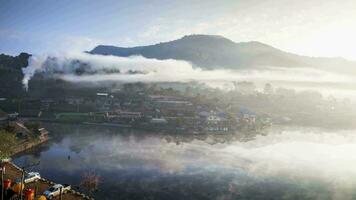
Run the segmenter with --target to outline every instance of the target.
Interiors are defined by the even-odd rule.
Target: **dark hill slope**
[[[22,68],[26,67],[28,64],[28,59],[31,55],[26,53],[22,53],[17,56],[11,56],[3,54],[0,54],[0,98],[3,97],[18,97],[23,96],[25,92],[24,91],[22,83],[23,76],[22,72]]]
[[[248,68],[264,66],[291,67],[313,67],[339,71],[347,71],[356,68],[356,63],[339,58],[315,58],[298,55],[282,51],[271,46],[258,42],[247,42],[237,43],[221,36],[207,35],[190,35],[176,40],[147,46],[129,47],[128,48],[102,45],[98,46],[88,53],[103,55],[110,55],[126,57],[136,55],[140,55],[147,58],[153,58],[162,60],[169,59],[173,59],[182,60],[190,62],[194,65],[207,69],[211,69],[222,68],[231,69]]]

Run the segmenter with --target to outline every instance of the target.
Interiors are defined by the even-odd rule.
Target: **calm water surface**
[[[354,199],[353,189],[355,188],[352,181],[346,188],[337,185],[349,180],[340,180],[327,175],[319,176],[314,173],[328,173],[328,169],[313,167],[324,160],[313,162],[301,148],[314,148],[319,139],[299,139],[303,144],[293,143],[286,143],[282,133],[272,138],[264,137],[248,142],[231,141],[227,142],[216,142],[214,137],[207,137],[203,139],[142,133],[142,132],[101,127],[46,124],[47,128],[51,131],[53,138],[50,142],[33,151],[25,153],[14,158],[15,163],[22,166],[40,162],[40,164],[29,169],[40,172],[42,176],[59,183],[67,183],[77,187],[80,183],[85,172],[93,172],[100,175],[99,189],[94,194],[97,199],[212,199],[340,199]],[[332,158],[325,155],[325,162]],[[339,169],[340,173],[347,169]],[[299,137],[298,133],[291,133]],[[325,151],[321,149],[320,155]]]

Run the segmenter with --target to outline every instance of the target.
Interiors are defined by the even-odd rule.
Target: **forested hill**
[[[2,54],[0,54],[0,98],[18,97],[23,96],[25,92],[23,88],[22,81],[23,76],[22,72],[22,68],[26,67],[28,64],[28,59],[31,55],[26,53],[22,53],[17,56],[13,56]]]
[[[229,69],[254,68],[264,66],[287,67],[305,67],[322,68],[328,70],[350,73],[356,71],[356,62],[352,62],[341,58],[320,58],[297,55],[283,51],[263,43],[254,41],[248,42],[235,42],[221,36],[211,35],[188,35],[176,40],[146,46],[128,47],[119,47],[107,45],[99,45],[89,52],[90,54],[111,55],[125,57],[136,55],[140,55],[147,58],[153,58],[162,60],[169,59],[174,59],[187,61],[196,66],[206,69],[213,69],[222,68]]]

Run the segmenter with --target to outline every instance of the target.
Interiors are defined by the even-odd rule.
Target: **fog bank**
[[[58,55],[43,55],[30,57],[28,66],[23,69],[24,77],[22,82],[27,89],[29,80],[37,73],[41,73],[47,76],[61,79],[72,82],[103,82],[107,81],[128,82],[179,82],[200,81],[204,82],[235,81],[249,81],[262,84],[267,83],[275,83],[279,86],[286,86],[294,88],[307,89],[313,89],[323,91],[338,95],[338,93],[346,96],[352,94],[356,88],[354,85],[356,81],[356,76],[352,75],[342,74],[311,68],[296,68],[265,66],[251,69],[235,70],[203,70],[200,68],[194,67],[188,62],[176,60],[161,60],[144,58],[140,56],[130,57],[122,57],[94,55],[83,53],[69,53]]]

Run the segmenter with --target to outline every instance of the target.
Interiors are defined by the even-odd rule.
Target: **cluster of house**
[[[100,114],[106,123],[126,124],[138,126],[143,126],[154,127],[163,129],[188,130],[194,132],[228,132],[238,129],[242,126],[254,129],[258,116],[256,113],[246,108],[242,108],[237,112],[227,111],[223,109],[219,109],[214,106],[208,105],[199,105],[188,98],[183,96],[155,95],[146,95],[142,93],[138,93],[133,96],[128,96],[124,94],[119,95],[103,92],[95,94],[92,98],[75,97],[66,97],[60,100],[44,99],[40,100],[39,115],[47,111],[56,113],[67,112],[92,113],[94,118]],[[264,120],[268,124],[268,120]]]
[[[118,103],[114,101],[113,95],[100,93],[98,96],[100,101],[99,105],[107,105],[103,111],[103,107],[98,107],[101,113],[105,113],[105,117],[108,122],[115,123],[135,123],[138,125],[145,125],[153,127],[155,126],[162,129],[171,129],[194,132],[213,132],[220,133],[233,131],[238,129],[242,126],[250,128],[254,128],[256,124],[257,114],[254,112],[246,108],[241,108],[238,113],[232,114],[220,109],[211,109],[211,107],[202,105],[196,105],[184,97],[178,96],[155,95],[151,95],[144,97],[141,100],[135,99],[135,102],[129,100]]]

